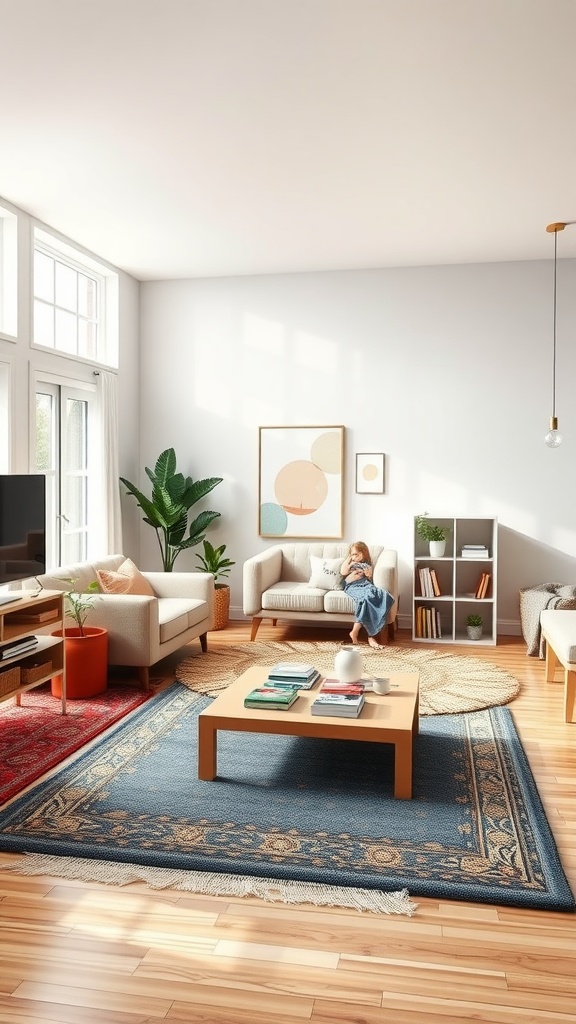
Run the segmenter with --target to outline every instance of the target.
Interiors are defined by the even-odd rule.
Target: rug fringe
[[[327,885],[320,883],[252,876],[157,868],[119,862],[101,861],[85,858],[69,858],[40,854],[26,854],[23,859],[1,865],[2,869],[12,870],[24,875],[49,875],[88,882],[93,881],[117,885],[124,885],[141,881],[156,889],[170,888],[207,895],[239,897],[254,896],[269,902],[283,902],[287,904],[311,903],[316,906],[344,907],[377,913],[413,915],[418,906],[411,901],[407,889],[394,892]]]

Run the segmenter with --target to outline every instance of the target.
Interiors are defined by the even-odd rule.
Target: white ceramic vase
[[[430,556],[439,558],[444,556],[445,552],[446,544],[446,540],[442,541],[430,541],[429,544],[430,552]]]
[[[343,683],[353,682],[361,678],[363,669],[363,660],[360,650],[356,647],[349,645],[341,648],[335,657],[334,665],[336,678]]]

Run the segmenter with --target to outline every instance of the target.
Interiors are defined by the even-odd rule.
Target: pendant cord
[[[554,264],[553,287],[553,355],[552,378],[552,416],[555,417],[556,413],[556,408],[555,404],[556,398],[556,329],[557,307],[557,248],[558,232],[554,231]]]

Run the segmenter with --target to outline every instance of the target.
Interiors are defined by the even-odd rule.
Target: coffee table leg
[[[412,799],[412,733],[410,730],[404,738],[397,740],[394,746],[395,753],[394,782],[394,797],[397,799]]]
[[[216,777],[217,771],[217,730],[210,720],[200,715],[198,719],[198,778],[202,780],[211,781]]]

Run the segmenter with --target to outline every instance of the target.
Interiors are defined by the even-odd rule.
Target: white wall
[[[535,262],[141,283],[141,452],[140,483],[147,483],[143,471],[165,447],[175,446],[180,469],[195,478],[220,475],[225,479],[204,504],[223,513],[209,539],[227,545],[227,554],[237,562],[232,572],[232,617],[241,618],[242,562],[271,542],[258,537],[258,426],[344,424],[346,430],[345,538],[384,542],[400,552],[401,623],[407,625],[411,606],[412,516],[418,512],[495,515],[499,518],[499,632],[518,632],[518,588],[535,582],[576,581],[575,473],[576,407],[571,392],[576,370],[576,354],[572,339],[576,320],[575,261],[560,261],[558,277],[558,362],[557,409],[565,444],[551,452],[543,443],[551,410],[552,314],[552,268],[549,262]],[[386,452],[386,494],[356,495],[354,480],[355,452]],[[158,567],[160,561],[153,532],[141,525],[141,565]],[[194,550],[180,555],[176,569],[196,567]]]

